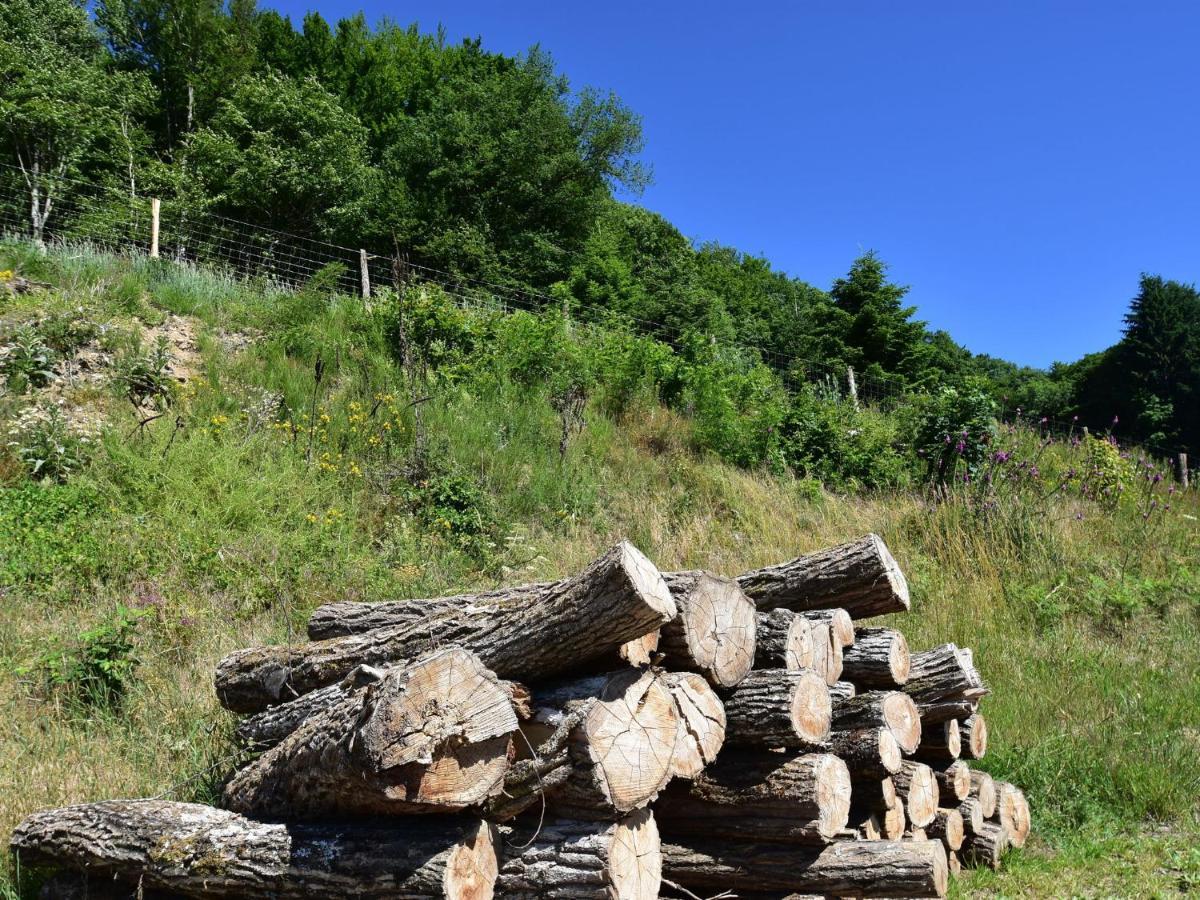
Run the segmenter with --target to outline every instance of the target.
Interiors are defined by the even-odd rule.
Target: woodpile
[[[1030,810],[1021,789],[972,767],[986,753],[988,732],[977,704],[988,693],[970,651],[950,644],[912,653],[901,631],[862,621],[909,609],[909,586],[880,538],[868,537],[731,579],[699,571],[663,573],[629,543],[619,544],[573,578],[476,594],[374,604],[332,603],[313,612],[307,644],[242,650],[220,661],[214,683],[222,705],[243,717],[235,730],[246,760],[225,782],[219,808],[157,799],[101,802],[35,813],[15,829],[11,846],[22,870],[45,874],[42,897],[300,897],[599,898],[629,900],[660,897],[940,897],[962,865],[998,866],[1005,850],[1025,844]]]

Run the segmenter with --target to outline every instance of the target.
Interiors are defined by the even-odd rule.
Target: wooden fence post
[[[159,243],[161,202],[159,198],[151,198],[151,225],[150,248],[149,254],[151,258],[159,258]]]
[[[1183,490],[1189,489],[1189,480],[1188,457],[1187,453],[1183,452],[1178,454],[1179,480]]]
[[[857,389],[854,371],[852,366],[847,366],[848,386],[849,394],[853,404],[856,409],[859,407]]]
[[[361,288],[361,294],[363,299],[369,299],[371,295],[371,290],[369,272],[369,259],[367,251],[361,248],[359,252],[360,258]]]

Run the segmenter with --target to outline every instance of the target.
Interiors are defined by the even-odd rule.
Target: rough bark
[[[980,770],[972,769],[970,773],[971,781],[971,787],[970,796],[978,800],[982,813],[983,818],[990,818],[995,815],[997,806],[997,794],[996,783],[991,775]]]
[[[390,668],[379,680],[342,698],[309,719],[283,741],[244,768],[225,786],[225,807],[241,813],[270,817],[304,818],[335,814],[378,814],[456,811],[480,803],[499,790],[508,766],[510,736],[519,726],[509,693],[473,654],[456,647],[433,653],[408,666]]]
[[[837,703],[833,710],[833,726],[835,730],[847,731],[868,728],[885,727],[891,731],[903,753],[910,754],[919,746],[922,732],[922,724],[914,704],[907,694],[896,691],[875,691],[861,694]]]
[[[497,871],[497,857],[491,827],[477,819],[445,819],[393,820],[384,825],[372,823],[269,824],[250,820],[232,812],[197,804],[144,800],[103,802],[35,813],[19,825],[10,844],[22,867],[69,868],[178,896],[294,900],[314,898],[491,898]]]
[[[835,896],[902,898],[945,896],[948,877],[946,855],[941,842],[855,841],[837,842],[821,850],[770,845],[691,840],[685,844],[677,842],[662,843],[663,877],[701,896],[729,890],[739,895],[769,892],[815,892]]]
[[[983,806],[978,798],[970,797],[957,807],[963,822],[964,832],[968,835],[978,832],[982,827],[987,818],[984,814]]]
[[[913,755],[919,760],[932,764],[947,763],[958,759],[961,753],[961,739],[959,722],[953,718],[940,723],[923,724],[921,743]]]
[[[882,540],[874,533],[853,542],[830,548],[783,563],[743,574],[737,578],[743,589],[755,602],[760,610],[787,608],[797,611],[820,609],[844,608],[854,620],[909,610],[910,605],[907,583],[896,562]]]
[[[936,725],[951,719],[965,720],[976,713],[977,701],[971,700],[946,700],[948,701],[922,702],[917,702],[917,706],[922,722],[926,725]]]
[[[659,648],[664,657],[663,663],[667,668],[701,673],[717,688],[731,687],[739,683],[754,664],[756,639],[755,606],[734,581],[698,571],[666,574],[665,578],[677,608],[677,615],[662,627]]]
[[[906,814],[910,824],[916,827],[924,827],[933,820],[939,805],[939,790],[934,771],[924,764],[911,761],[904,761],[899,772],[892,776],[897,792],[904,801]]]
[[[962,744],[962,756],[967,759],[975,760],[982,759],[986,754],[988,739],[988,734],[986,722],[982,714],[975,713],[964,720],[960,725],[960,730],[963,737]]]
[[[732,745],[752,745],[768,748],[823,749],[830,732],[831,706],[828,689],[823,679],[811,670],[792,671],[774,669],[752,671],[725,699],[727,727],[726,742]]]
[[[866,728],[856,730],[832,732],[830,739],[830,751],[844,760],[851,771],[858,777],[885,778],[899,771],[902,763],[901,751],[891,731],[885,728]]]
[[[1004,831],[1009,844],[1016,848],[1022,848],[1026,842],[1031,826],[1030,810],[1023,791],[1008,782],[996,782],[996,817]]]
[[[948,807],[954,807],[969,797],[971,788],[971,771],[968,765],[960,760],[944,764],[932,764],[931,768],[937,781],[940,801],[940,805]]]
[[[964,838],[964,824],[962,816],[957,808],[939,808],[934,818],[925,829],[928,837],[942,841],[948,851],[957,851],[962,845]]]
[[[671,841],[676,835],[704,835],[722,839],[822,845],[833,839],[848,823],[852,783],[845,762],[830,754],[797,755],[760,750],[723,752],[719,760],[689,783],[675,782],[667,788],[655,809],[664,838]]]
[[[950,643],[911,656],[909,680],[903,688],[922,709],[922,719],[934,722],[932,706],[951,706],[958,703],[975,703],[989,692],[974,665],[971,651]],[[947,718],[966,718],[960,715],[946,715],[941,721]],[[925,707],[931,708],[927,714]]]
[[[617,651],[622,644],[649,633],[674,618],[678,610],[660,573],[635,547],[623,541],[575,577],[542,586],[536,597],[507,598],[495,595],[482,595],[466,606],[442,605],[427,618],[295,647],[265,647],[239,651],[226,657],[217,668],[216,687],[221,702],[232,711],[250,713],[336,682],[360,664],[381,665],[411,659],[433,647],[456,644],[473,651],[497,675],[535,680],[564,674]]]
[[[811,668],[813,664],[813,638],[810,624],[804,617],[789,610],[778,609],[756,615],[757,627],[754,667],[760,669],[781,668],[791,670]]]
[[[835,609],[805,611],[798,613],[806,619],[812,625],[827,625],[830,630],[831,638],[844,648],[853,644],[855,639],[855,631],[853,621],[846,609],[834,608]]]
[[[857,695],[857,688],[853,683],[846,681],[838,681],[828,687],[832,704],[847,700]]]
[[[512,900],[550,900],[555,897],[577,900],[655,900],[658,896],[662,871],[659,834],[652,813],[643,808],[614,823],[558,820],[516,829],[505,828],[507,848],[497,881],[497,895]]]
[[[688,779],[696,776],[715,760],[725,741],[726,719],[723,704],[705,679],[697,673],[672,673],[664,674],[663,679],[674,700],[679,721],[680,732],[672,759],[672,777]]]
[[[971,865],[988,867],[994,869],[1000,868],[1002,855],[1009,845],[1009,839],[1003,827],[996,823],[986,822],[979,830],[967,834],[959,852],[965,862]]]
[[[834,638],[830,625],[821,623],[809,624],[813,648],[813,661],[812,668],[823,677],[828,685],[832,685],[840,680],[843,666],[843,648],[839,641]]]
[[[855,632],[854,643],[843,651],[842,677],[863,688],[892,689],[904,685],[909,678],[910,658],[907,642],[901,632],[886,628],[858,628]]]

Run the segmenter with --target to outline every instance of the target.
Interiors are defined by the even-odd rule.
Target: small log
[[[917,702],[917,706],[922,722],[926,725],[936,725],[951,719],[964,720],[969,718],[976,713],[978,701],[970,700],[946,700],[948,701]]]
[[[947,854],[949,872],[951,877],[956,877],[960,875],[963,867],[960,855],[957,851],[950,851]]]
[[[964,832],[968,835],[978,832],[987,820],[983,813],[983,808],[979,798],[971,797],[961,803],[957,808],[963,821]]]
[[[833,710],[833,728],[842,732],[867,728],[885,727],[891,731],[903,753],[912,754],[921,742],[922,724],[913,701],[907,694],[897,691],[875,691],[861,694],[837,703]]]
[[[857,689],[853,683],[846,681],[838,681],[828,687],[832,704],[847,700],[857,695]]]
[[[437,646],[459,645],[476,653],[484,664],[502,677],[542,679],[566,673],[617,652],[621,645],[650,632],[674,618],[678,610],[660,573],[636,548],[624,541],[606,553],[578,576],[541,586],[536,592],[509,596],[501,592],[473,597],[467,605],[441,604],[426,618],[294,647],[279,646],[248,649],[232,653],[219,663],[215,683],[221,703],[235,712],[251,713],[341,680],[359,664],[384,665],[411,659]]]
[[[832,685],[840,680],[843,667],[843,649],[839,641],[833,636],[831,626],[827,624],[809,624],[813,648],[813,669],[823,676],[828,685]]]
[[[675,703],[681,731],[672,760],[672,777],[688,779],[696,777],[707,766],[714,762],[725,740],[726,720],[723,704],[704,678],[698,674],[689,672],[664,674],[663,679]]]
[[[947,807],[956,806],[969,797],[971,788],[971,771],[968,765],[960,759],[947,764],[935,764],[931,767],[938,785],[940,804]]]
[[[1008,782],[996,782],[997,803],[996,816],[1005,833],[1008,843],[1015,848],[1020,848],[1025,845],[1031,826],[1031,819],[1029,806],[1023,791]]]
[[[911,826],[905,834],[903,839],[910,841],[925,841],[929,839],[925,828]]]
[[[970,773],[971,781],[971,787],[970,796],[975,798],[979,801],[984,819],[991,818],[996,814],[997,804],[997,792],[996,783],[991,775],[980,770],[972,769]]]
[[[965,863],[975,866],[984,866],[994,869],[1000,868],[1003,853],[1009,845],[1008,835],[1000,824],[986,821],[979,830],[966,834],[960,853]]]
[[[892,776],[897,792],[904,801],[906,814],[910,824],[917,827],[923,827],[932,822],[939,805],[939,789],[933,770],[924,764],[906,760],[902,765],[901,770]]]
[[[723,752],[719,760],[689,783],[676,782],[668,786],[655,810],[664,839],[673,840],[675,836],[702,835],[721,839],[806,844],[827,844],[846,826],[849,816],[851,793],[850,775],[843,760],[829,754],[798,755],[759,750]]]
[[[948,879],[946,854],[941,842],[857,841],[837,842],[821,850],[773,845],[694,840],[662,843],[663,877],[701,896],[733,890],[738,896],[760,893],[818,892],[824,895],[841,896],[903,898],[945,896]]]
[[[754,664],[756,640],[755,607],[734,581],[697,571],[693,572],[669,573],[665,577],[678,611],[671,621],[663,625],[658,649],[664,656],[663,665],[670,669],[696,672],[705,676],[714,687],[722,688],[737,685]]]
[[[910,669],[910,656],[907,642],[901,632],[886,628],[857,628],[853,644],[845,649],[843,655],[843,677],[861,687],[883,689],[890,689],[902,686],[908,681]]]
[[[962,816],[957,808],[939,808],[933,820],[926,828],[927,835],[931,838],[941,840],[948,851],[957,851],[962,845],[964,838],[964,824]]]
[[[850,822],[873,839],[899,840],[902,836],[908,824],[903,802],[897,793],[895,785],[891,778],[875,779],[856,778],[852,771],[852,792]]]
[[[939,723],[930,723],[927,727],[923,722],[921,744],[913,755],[919,760],[930,764],[947,763],[958,759],[961,753],[960,725],[956,719],[950,719]]]
[[[810,624],[804,617],[789,610],[780,609],[756,614],[757,630],[754,667],[760,669],[781,668],[791,670],[811,668],[813,664],[813,638]]]
[[[102,802],[39,812],[27,817],[12,834],[11,849],[23,868],[65,868],[85,872],[99,880],[120,879],[140,897],[140,891],[165,891],[171,896],[298,900],[309,898],[346,898],[444,897],[477,900],[491,896],[498,866],[492,827],[478,819],[398,819],[383,823],[268,824],[205,805],[152,800]]]
[[[643,808],[613,823],[559,820],[519,828],[505,828],[507,848],[496,884],[496,895],[513,900],[551,900],[555,898],[577,898],[583,900],[656,900],[659,894],[662,870],[659,833],[652,812]]]
[[[855,631],[853,621],[846,609],[835,608],[833,609],[804,611],[799,613],[813,626],[818,625],[827,625],[830,630],[831,638],[843,648],[853,645],[855,638]]]
[[[881,538],[873,533],[853,542],[806,555],[785,563],[746,573],[738,577],[738,582],[762,611],[783,607],[799,611],[843,607],[853,619],[861,619],[908,610],[910,605],[908,587],[903,575]]]
[[[236,727],[236,738],[243,747],[253,751],[263,751],[275,746],[307,721],[343,700],[356,691],[382,679],[385,670],[370,666],[358,666],[339,682],[305,694],[289,702],[276,705],[241,720]]]
[[[811,670],[792,671],[774,669],[753,671],[724,699],[727,724],[726,739],[727,744],[742,746],[752,745],[775,749],[823,749],[830,732],[831,705],[828,688],[822,678]]]
[[[987,694],[988,690],[974,665],[971,651],[949,643],[930,650],[911,655],[909,678],[903,689],[922,707],[922,719],[934,722],[932,709],[927,713],[924,707],[931,707],[935,705],[950,706],[960,703],[974,703]],[[944,718],[967,718],[961,715],[948,715]]]
[[[510,736],[519,726],[509,693],[473,654],[456,647],[433,653],[408,666],[394,667],[362,690],[344,696],[326,710],[311,717],[283,741],[238,772],[225,788],[224,805],[233,811],[263,817],[306,818],[325,815],[456,811],[481,803],[500,789],[508,764]]]
[[[961,724],[960,729],[964,738],[962,744],[962,756],[967,759],[976,760],[981,759],[985,756],[987,748],[988,734],[986,722],[982,714],[975,713],[964,720]]]
[[[851,771],[858,777],[882,779],[898,772],[902,764],[901,751],[892,732],[886,728],[867,728],[857,730],[832,732],[830,739],[830,751],[844,760]]]

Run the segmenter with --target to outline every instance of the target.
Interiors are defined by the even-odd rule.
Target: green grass
[[[0,299],[0,327],[56,311],[87,318],[111,332],[153,325],[179,314],[194,331],[203,362],[168,414],[137,433],[131,407],[105,381],[65,385],[60,396],[104,416],[110,425],[86,468],[64,485],[32,485],[11,457],[0,457],[0,663],[9,675],[0,691],[1,834],[35,808],[104,798],[161,795],[205,799],[234,759],[227,716],[212,696],[212,669],[224,652],[259,642],[301,640],[306,613],[326,600],[414,597],[559,576],[577,570],[619,537],[629,537],[664,569],[700,566],[731,574],[874,531],[882,534],[910,577],[914,612],[896,620],[915,650],[950,640],[971,648],[993,694],[983,702],[993,740],[983,767],[1026,788],[1034,813],[1034,838],[1000,873],[971,873],[955,883],[958,896],[1169,896],[1200,887],[1196,796],[1200,787],[1200,493],[1174,498],[1171,511],[1144,522],[1133,496],[1111,513],[1065,494],[1043,502],[1022,495],[986,519],[961,498],[935,504],[911,490],[838,496],[807,480],[736,469],[696,451],[690,421],[647,400],[614,417],[590,403],[586,427],[560,458],[559,422],[542,386],[489,376],[436,380],[413,393],[389,352],[387,311],[314,294],[299,297],[173,266],[113,259],[81,249],[46,255],[3,245],[0,265],[55,284],[52,293]],[[135,672],[123,700],[113,708],[90,709],[39,682],[36,663],[50,650],[76,652],[80,633],[114,620],[122,607],[137,609]],[[418,412],[429,450],[424,468],[412,464]],[[13,417],[30,397],[0,396],[0,420]],[[1044,468],[1071,466],[1069,450],[1046,450]]]

